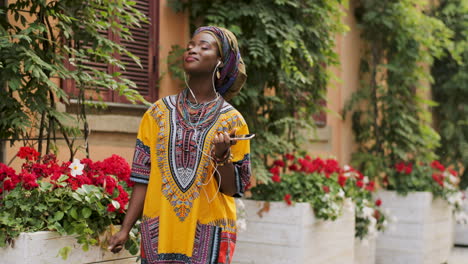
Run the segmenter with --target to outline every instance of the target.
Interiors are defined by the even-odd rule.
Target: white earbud
[[[221,60],[220,62],[219,60],[216,66],[217,67],[221,64]]]

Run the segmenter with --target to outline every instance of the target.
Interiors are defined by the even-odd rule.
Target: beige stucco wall
[[[90,150],[90,157],[94,160],[101,160],[113,154],[119,154],[131,162],[137,129],[141,116],[145,112],[145,107],[127,107],[123,105],[115,104],[106,110],[90,114],[89,119],[91,134],[89,138]],[[361,43],[359,38],[359,34],[353,14],[353,1],[350,1],[350,6],[344,8],[347,14],[343,21],[349,26],[350,31],[337,37],[337,43],[336,50],[340,57],[341,66],[331,69],[341,81],[335,81],[331,84],[327,95],[329,108],[336,113],[340,113],[343,106],[350,96],[358,88],[359,64]],[[181,83],[171,78],[167,68],[166,60],[172,45],[177,44],[184,47],[189,39],[189,23],[187,14],[175,14],[168,5],[166,0],[160,0],[159,41],[159,71],[160,77],[159,98],[178,92],[183,87]],[[318,154],[324,156],[336,156],[342,164],[347,164],[350,160],[351,153],[354,148],[353,137],[349,118],[344,123],[341,118],[334,114],[327,114],[327,126],[317,131],[318,138],[310,144],[309,150],[310,154]],[[62,141],[59,145],[59,156],[62,161],[69,158],[68,150]],[[11,159],[21,145],[19,141],[14,147],[7,147],[7,162]],[[19,168],[20,162],[17,158],[12,166]],[[86,154],[82,151],[77,154],[78,158],[84,158]],[[77,145],[84,144],[84,140],[77,140]]]
[[[327,113],[327,126],[322,129],[318,129],[318,138],[308,147],[311,153],[326,157],[333,156],[337,158],[341,164],[348,164],[351,158],[351,154],[355,148],[354,138],[351,127],[351,121],[349,116],[343,121],[340,115],[344,105],[351,96],[353,92],[357,90],[359,85],[359,68],[362,43],[360,39],[360,33],[354,15],[354,1],[349,1],[348,6],[343,7],[346,14],[342,21],[349,27],[349,31],[342,35],[337,35],[337,40],[336,51],[339,56],[341,65],[333,68],[331,70],[339,80],[331,83],[327,93],[327,107],[335,113]]]

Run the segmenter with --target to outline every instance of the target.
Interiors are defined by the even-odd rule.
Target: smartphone
[[[231,138],[231,140],[249,140],[255,137],[255,134],[248,134],[244,135],[235,135],[235,138]]]

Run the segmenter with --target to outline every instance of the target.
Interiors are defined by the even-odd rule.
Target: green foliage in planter
[[[468,143],[468,29],[468,0],[442,0],[438,6],[433,11],[433,15],[444,22],[454,33],[452,39],[458,56],[453,56],[450,51],[446,51],[441,58],[436,59],[431,69],[431,72],[434,78],[434,83],[432,87],[433,98],[438,104],[433,111],[435,115],[437,128],[441,137],[441,143],[436,152],[443,163],[454,166],[458,169],[462,167],[465,168],[461,186],[464,188],[468,187]]]
[[[62,235],[69,235],[75,237],[78,243],[82,245],[83,250],[87,251],[91,245],[99,245],[105,247],[110,233],[114,233],[115,225],[120,225],[124,218],[129,199],[130,185],[130,168],[128,164],[122,157],[115,155],[102,161],[94,162],[85,158],[82,165],[76,158],[72,164],[66,162],[59,165],[54,155],[50,154],[45,156],[42,160],[37,160],[39,153],[33,149],[26,147],[22,147],[17,155],[26,160],[20,173],[0,162],[0,247],[4,247],[23,232],[54,231]],[[134,256],[139,251],[138,228],[133,228],[130,237],[125,246]],[[66,256],[68,249],[62,249],[59,254]]]
[[[375,235],[377,231],[385,230],[387,217],[379,207],[381,202],[373,203],[373,193],[375,190],[375,183],[350,166],[339,167],[338,163],[336,159],[329,159],[323,160],[319,158],[312,159],[310,156],[306,155],[302,158],[297,158],[290,154],[286,154],[283,160],[276,160],[270,171],[273,175],[272,182],[263,183],[259,183],[251,189],[251,195],[250,199],[264,201],[279,201],[283,200],[290,205],[294,202],[305,202],[310,203],[315,213],[316,217],[327,220],[334,220],[341,215],[346,198],[352,200],[355,205],[355,236],[361,239],[371,235]]]
[[[250,199],[264,201],[284,201],[289,204],[293,202],[301,202],[310,203],[315,213],[316,217],[326,220],[336,220],[342,213],[345,200],[345,193],[338,180],[339,176],[339,170],[337,161],[333,159],[323,160],[319,158],[315,159],[306,156],[306,157],[291,161],[291,165],[282,163],[275,165],[270,171],[274,175],[271,182],[263,183],[259,183],[251,189],[251,195]],[[280,171],[283,167],[288,167],[292,169],[282,173]],[[329,169],[327,173],[323,170],[326,166]],[[294,164],[294,168],[290,166]]]
[[[439,144],[439,137],[437,133],[431,126],[431,114],[428,109],[434,102],[426,99],[424,83],[433,80],[427,67],[431,65],[434,59],[441,56],[446,48],[450,48],[452,32],[439,20],[426,14],[424,10],[424,1],[414,0],[395,0],[391,1],[361,0],[356,9],[356,16],[362,30],[362,37],[365,41],[365,52],[362,59],[361,68],[362,83],[360,89],[355,93],[345,107],[344,112],[352,111],[352,120],[355,137],[359,147],[357,152],[353,154],[353,164],[366,175],[373,176],[381,175],[390,169],[398,162],[413,159],[429,161],[435,158],[434,150]],[[387,185],[389,189],[401,190],[405,184],[412,184],[404,180],[400,185]]]
[[[86,121],[85,102],[85,90],[106,91],[115,91],[132,101],[146,101],[133,89],[136,85],[118,73],[112,74],[90,66],[100,62],[123,70],[126,66],[116,55],[127,56],[139,63],[139,59],[127,51],[124,46],[109,39],[103,32],[110,32],[122,39],[131,39],[129,28],[138,26],[140,22],[148,20],[134,6],[135,2],[120,0],[93,0],[89,1],[67,0],[54,1],[32,0],[17,0],[0,9],[0,138],[15,141],[18,137],[28,139],[34,135],[39,138],[38,151],[48,153],[53,147],[52,139],[56,137],[56,132],[63,134],[70,149],[71,160],[76,152],[73,138],[79,135],[80,131],[71,115],[58,111],[56,105],[57,100],[68,104],[69,96],[53,80],[73,80],[79,92],[71,96],[78,100],[79,113],[77,118],[84,123],[84,137],[89,132]],[[42,140],[46,140],[46,151],[42,149]]]
[[[253,163],[255,174],[258,179],[267,180],[269,175],[266,169],[267,157],[300,149],[303,141],[304,129],[308,131],[306,138],[311,140],[314,125],[313,114],[324,111],[324,107],[317,103],[326,99],[326,91],[331,74],[326,67],[338,64],[338,57],[334,50],[336,34],[347,30],[340,20],[343,14],[340,4],[346,1],[316,1],[312,0],[298,1],[275,0],[241,1],[192,1],[172,0],[168,2],[178,11],[189,10],[193,30],[200,25],[214,25],[224,27],[230,30],[237,36],[248,75],[247,82],[240,95],[231,101],[244,116],[251,131],[258,136],[252,141]],[[178,62],[172,60],[173,69],[177,69]]]

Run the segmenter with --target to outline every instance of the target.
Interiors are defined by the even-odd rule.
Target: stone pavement
[[[452,251],[448,264],[468,264],[468,247],[465,247],[457,246],[453,248]]]

